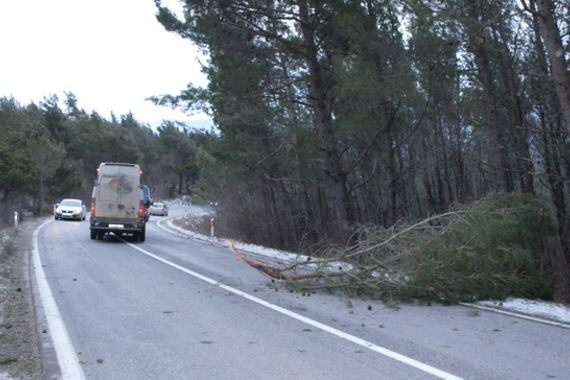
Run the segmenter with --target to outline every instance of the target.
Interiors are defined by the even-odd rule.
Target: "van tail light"
[[[145,214],[145,210],[144,201],[141,200],[139,203],[139,216],[144,216]]]
[[[92,198],[90,206],[90,212],[93,214],[95,214],[96,210],[96,199],[94,198]]]

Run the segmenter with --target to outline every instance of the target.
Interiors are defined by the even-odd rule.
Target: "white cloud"
[[[61,94],[65,91],[72,91],[78,98],[80,107],[90,111],[94,110],[107,117],[113,111],[117,116],[132,111],[138,120],[157,125],[163,118],[185,120],[200,118],[204,120],[205,115],[190,116],[162,107],[156,107],[144,99],[150,96],[164,94],[176,94],[190,82],[204,87],[208,82],[200,70],[199,51],[191,42],[165,30],[156,20],[153,0],[100,0],[96,1],[78,0],[18,0],[0,2],[0,33],[2,57],[0,61],[0,96],[13,96],[21,102],[38,101],[50,94]]]

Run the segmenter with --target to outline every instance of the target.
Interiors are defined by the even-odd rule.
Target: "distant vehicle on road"
[[[112,232],[116,234],[131,234],[141,242],[145,240],[147,219],[145,215],[146,211],[143,189],[140,182],[141,173],[139,165],[124,163],[101,163],[98,169],[98,174],[96,182],[93,188],[92,196],[90,224],[90,238],[101,240],[106,233]]]
[[[82,200],[76,199],[63,199],[61,202],[55,205],[54,215],[54,219],[58,220],[60,219],[85,220],[86,216],[86,209],[85,205]]]
[[[168,207],[165,203],[161,202],[155,202],[150,206],[149,211],[150,215],[168,216]]]

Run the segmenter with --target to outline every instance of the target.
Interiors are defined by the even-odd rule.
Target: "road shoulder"
[[[10,228],[1,231],[0,259],[0,379],[6,380],[50,378],[42,375],[42,364],[38,330],[31,277],[31,253],[33,249],[32,235],[34,230],[42,223],[43,219],[30,219],[20,224],[18,229]]]

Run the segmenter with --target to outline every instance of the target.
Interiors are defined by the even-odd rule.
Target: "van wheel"
[[[145,240],[146,230],[145,226],[138,234],[138,239],[140,242],[144,242]]]
[[[105,232],[103,231],[98,231],[97,234],[97,240],[103,240],[103,239]]]
[[[97,231],[95,230],[90,230],[90,236],[91,240],[95,240],[97,237]]]

